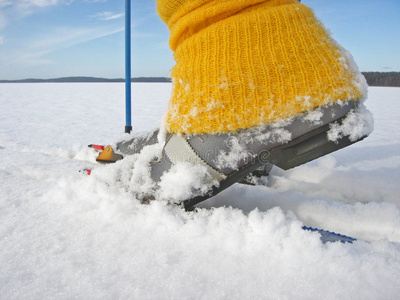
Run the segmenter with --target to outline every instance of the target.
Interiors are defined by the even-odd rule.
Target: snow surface
[[[266,186],[246,186],[237,184],[201,205],[199,212],[185,212],[178,207],[155,201],[148,205],[140,205],[124,188],[109,183],[118,178],[114,167],[95,164],[96,153],[86,145],[91,143],[108,144],[124,138],[124,85],[120,83],[0,84],[0,299],[317,299],[398,299],[400,294],[400,88],[371,87],[366,105],[374,114],[375,130],[366,140],[289,171],[273,169]],[[133,88],[133,127],[136,133],[150,130],[158,126],[166,108],[171,91],[170,83],[134,83]],[[303,225],[339,232],[360,239],[352,244],[322,243],[318,233],[301,230]],[[87,177],[77,170],[94,167],[93,175]]]

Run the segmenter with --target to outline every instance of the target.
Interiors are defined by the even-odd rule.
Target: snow
[[[115,184],[127,169],[95,164],[96,153],[87,144],[109,144],[124,138],[124,85],[120,83],[45,83],[39,84],[0,84],[0,91],[0,250],[0,299],[317,299],[397,299],[400,292],[400,133],[400,88],[370,87],[366,106],[374,115],[374,132],[365,140],[327,156],[288,171],[273,168],[267,186],[246,186],[237,184],[201,205],[202,209],[190,213],[160,200],[146,205],[139,204],[122,184]],[[133,126],[135,133],[148,131],[158,126],[164,114],[171,91],[170,83],[134,83],[133,88]],[[301,230],[302,225],[330,230],[358,238],[353,244],[321,243],[318,233]],[[94,168],[91,177],[77,171],[84,168]],[[171,176],[171,186],[177,179]]]
[[[349,139],[354,142],[365,136],[368,136],[373,130],[373,117],[371,111],[367,110],[363,103],[359,106],[350,112],[344,119],[340,125],[336,122],[330,125],[330,129],[328,133],[328,139],[332,141],[336,142],[344,136],[349,136]]]

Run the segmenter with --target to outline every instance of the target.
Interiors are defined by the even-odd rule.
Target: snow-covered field
[[[273,169],[267,185],[257,187],[236,185],[202,204],[203,209],[193,214],[159,201],[142,206],[120,187],[108,183],[109,167],[94,164],[95,153],[86,146],[91,143],[106,144],[121,140],[124,128],[124,85],[119,83],[85,84],[0,84],[0,299],[327,299],[400,299],[400,88],[370,88],[367,106],[374,114],[375,130],[366,140],[330,155],[289,171]],[[171,84],[143,84],[133,84],[133,126],[135,132],[144,132],[158,126],[167,104],[171,89]],[[321,243],[318,233],[301,230],[303,225],[326,229],[358,238],[353,244]],[[84,168],[95,168],[92,176],[86,176],[77,171]]]

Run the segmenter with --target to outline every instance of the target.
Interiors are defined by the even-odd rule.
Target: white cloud
[[[24,17],[28,15],[33,13],[37,9],[58,5],[66,5],[70,4],[76,0],[12,0],[14,1],[6,0],[0,0],[0,8],[3,7],[7,9],[9,17],[16,18]],[[1,15],[1,10],[0,13]]]
[[[17,1],[20,6],[25,7],[23,6],[28,7],[33,6],[44,7],[58,4],[62,1],[58,0],[19,0],[20,1]]]
[[[118,19],[124,16],[124,13],[115,13],[107,11],[103,12],[102,12],[89,16],[89,17],[104,21],[112,20],[114,19]]]
[[[68,5],[77,0],[15,0],[13,3],[18,6],[21,7],[44,7],[56,5]],[[4,0],[7,1],[9,0]]]
[[[7,23],[7,21],[5,17],[1,12],[0,10],[0,30],[4,29],[6,27]]]
[[[27,16],[32,14],[36,11],[46,7],[58,5],[67,5],[71,3],[76,0],[11,0],[0,0],[0,32],[6,28],[9,24],[17,20],[25,18]],[[1,42],[4,43],[4,37]]]
[[[30,66],[47,65],[53,63],[53,61],[46,58],[46,55],[52,52],[74,46],[88,41],[93,40],[114,34],[123,31],[123,27],[106,28],[104,27],[91,28],[59,27],[53,29],[45,35],[42,35],[40,39],[34,39],[26,42],[26,47],[22,48],[19,50],[14,49],[13,53],[8,53],[7,57],[0,56],[0,68],[15,66]]]
[[[55,27],[45,35],[41,35],[41,38],[31,42],[30,45],[31,50],[37,51],[42,49],[48,52],[52,52],[52,51],[65,48],[85,42],[99,38],[113,34],[124,30],[124,27],[116,27],[112,28],[104,27],[87,28],[67,27]]]
[[[83,26],[50,26],[46,32],[41,31],[39,32],[33,31],[22,40],[17,40],[21,47],[15,47],[11,45],[5,45],[8,40],[6,35],[2,33],[2,30],[15,20],[23,18],[30,14],[34,13],[38,10],[48,7],[59,5],[67,5],[76,0],[0,0],[0,45],[2,45],[0,57],[0,69],[21,66],[30,66],[47,65],[53,63],[52,59],[48,58],[47,54],[63,49],[120,32],[124,30],[123,25],[110,23],[91,27]],[[125,14],[121,13],[104,12],[92,16],[104,21],[120,18]],[[87,2],[104,2],[104,0],[79,0]]]
[[[4,7],[8,6],[12,4],[12,1],[8,0],[0,0],[0,8],[3,7]]]

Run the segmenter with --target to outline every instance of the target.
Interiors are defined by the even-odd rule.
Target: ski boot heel
[[[277,166],[283,170],[287,170],[306,163],[323,156],[348,146],[364,139],[368,135],[365,135],[355,140],[350,140],[349,136],[344,136],[335,142],[328,139],[328,132],[330,129],[330,123],[323,126],[301,136],[284,145],[278,147],[272,150],[269,159],[272,164]],[[340,126],[345,117],[343,117],[336,121]]]

